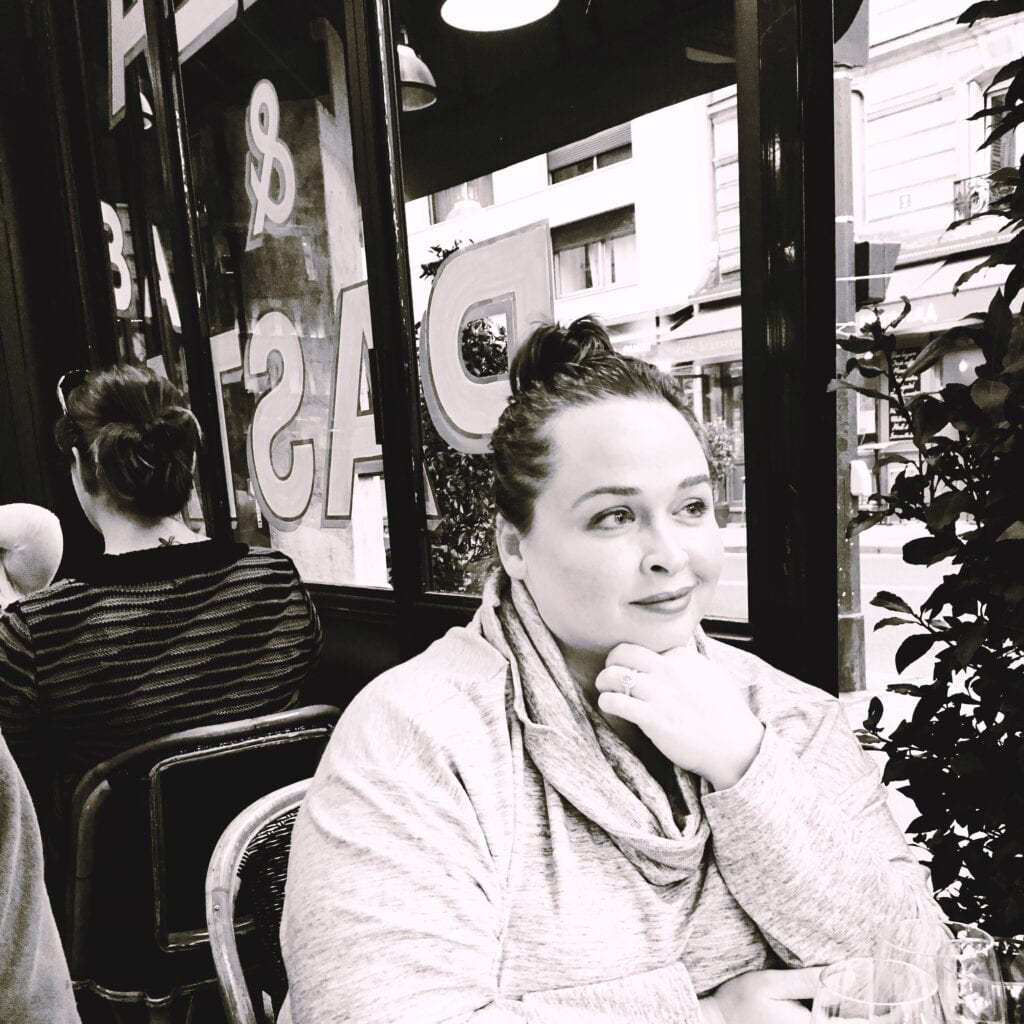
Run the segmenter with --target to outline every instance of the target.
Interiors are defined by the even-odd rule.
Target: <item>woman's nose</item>
[[[652,525],[646,532],[645,537],[646,544],[641,565],[642,571],[656,574],[673,575],[685,567],[689,559],[685,547],[671,529]]]

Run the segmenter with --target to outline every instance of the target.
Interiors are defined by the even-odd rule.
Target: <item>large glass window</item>
[[[652,107],[606,129],[588,109],[589,134],[570,134],[578,118],[567,114],[551,148],[530,150],[523,145],[512,162],[485,164],[463,158],[462,166],[487,168],[495,203],[443,224],[430,214],[439,190],[406,204],[419,350],[432,590],[454,593],[476,593],[491,554],[492,478],[486,443],[508,395],[507,359],[538,321],[595,314],[605,322],[617,351],[652,362],[679,379],[697,414],[716,437],[718,516],[727,537],[727,566],[712,615],[743,622],[747,616],[742,434],[742,370],[738,287],[729,294],[726,312],[688,317],[683,312],[719,280],[709,278],[709,257],[716,249],[717,225],[713,203],[715,161],[710,120],[723,90],[696,90],[668,106]],[[453,154],[424,148],[437,131],[410,111],[403,118],[403,155],[415,174],[455,174]],[[494,151],[506,152],[509,125],[495,123]],[[436,119],[443,118],[444,95],[438,98]],[[549,106],[559,110],[560,98],[553,94]]]
[[[100,178],[121,358],[149,363],[187,387],[194,366],[213,368],[203,387],[215,400],[224,477],[232,526],[238,539],[288,552],[307,582],[389,586],[387,521],[381,486],[383,469],[371,383],[373,348],[363,236],[348,96],[349,60],[337,5],[264,0],[255,4],[184,4],[177,12],[177,27],[193,208],[198,218],[199,260],[193,265],[177,265],[190,251],[169,242],[186,238],[185,196],[172,203],[162,184],[182,172],[160,148],[158,127],[174,127],[173,98],[165,95],[165,121],[155,122],[154,49],[147,39],[143,0],[125,9],[120,0],[110,5],[109,40],[104,18],[82,18],[87,64],[105,66],[109,47],[109,74],[90,74],[100,151]],[[208,361],[188,359],[208,345],[200,330],[183,327],[184,302],[201,303],[209,338]]]

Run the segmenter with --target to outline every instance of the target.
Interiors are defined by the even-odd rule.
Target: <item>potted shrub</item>
[[[715,514],[719,526],[726,526],[729,520],[729,505],[727,497],[726,482],[730,471],[734,465],[738,454],[739,435],[724,419],[716,418],[704,424],[704,430],[707,441],[709,456],[709,469],[715,497]]]
[[[908,301],[894,323],[872,322],[859,337],[839,339],[851,357],[836,383],[886,402],[910,429],[912,454],[888,454],[879,461],[900,464],[893,484],[851,522],[850,534],[889,517],[920,524],[923,533],[903,546],[903,561],[917,565],[943,564],[942,581],[917,609],[889,591],[878,594],[872,603],[893,613],[876,626],[917,625],[894,655],[898,673],[929,650],[935,655],[931,681],[889,687],[917,698],[913,713],[890,730],[880,729],[882,703],[873,698],[861,739],[887,756],[884,778],[913,799],[919,813],[907,830],[930,851],[930,867],[939,902],[948,918],[976,923],[1001,939],[1006,956],[1019,952],[1024,934],[1024,323],[1018,302],[1024,278],[1024,192],[1019,169],[1002,169],[993,175],[1003,195],[992,203],[992,212],[1006,219],[1007,240],[957,282],[957,286],[983,266],[1007,266],[1008,276],[985,313],[935,339],[901,372],[894,363],[893,328],[911,308]],[[979,347],[984,359],[971,383],[948,383],[935,393],[910,395],[906,380],[935,364],[967,334]],[[1002,69],[995,80],[1010,80],[1003,117],[984,145],[1024,122],[1024,57]],[[970,6],[961,22],[1024,11],[1024,0],[990,0]],[[869,379],[881,378],[886,386],[875,391]]]

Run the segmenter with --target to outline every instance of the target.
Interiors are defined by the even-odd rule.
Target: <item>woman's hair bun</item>
[[[201,439],[198,424],[178,388],[146,367],[120,366],[92,373],[68,395],[68,415],[82,443],[77,446],[87,457],[83,463],[83,480],[90,491],[100,483],[124,512],[150,518],[177,514],[188,500],[192,487],[192,471],[197,448]]]
[[[579,369],[614,353],[607,333],[600,321],[590,315],[573,320],[567,327],[557,323],[539,326],[512,358],[509,373],[513,396],[534,386],[550,383],[559,375],[574,375]]]

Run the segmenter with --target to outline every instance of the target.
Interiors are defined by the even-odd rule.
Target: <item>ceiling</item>
[[[656,109],[735,82],[733,4],[725,0],[562,0],[552,14],[530,25],[500,33],[470,33],[451,28],[440,17],[441,0],[393,0],[394,30],[405,27],[411,45],[428,64],[437,82],[438,100],[432,107],[402,115],[402,146],[407,198],[414,198],[473,178],[587,136]],[[836,0],[836,28],[844,31],[861,0]]]

